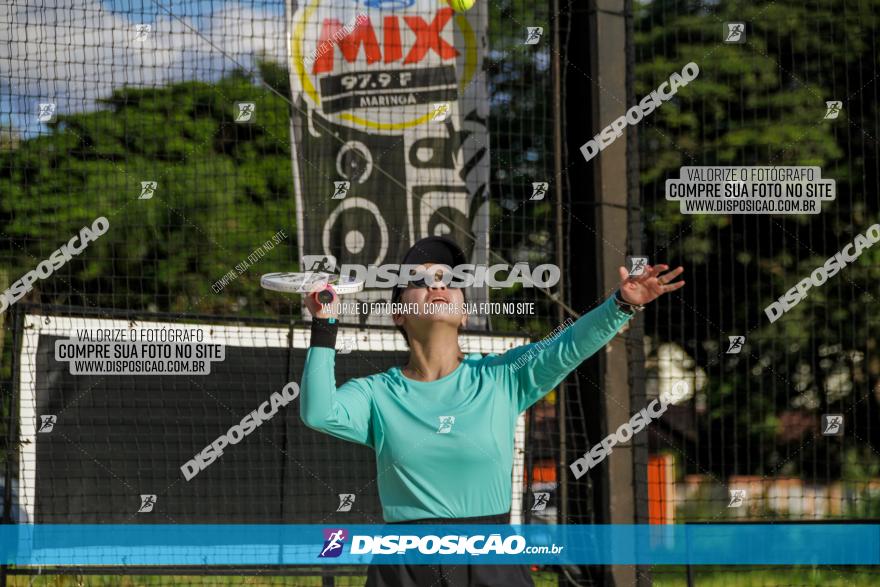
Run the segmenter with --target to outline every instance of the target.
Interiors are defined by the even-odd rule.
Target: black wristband
[[[644,310],[644,306],[632,304],[623,299],[619,289],[612,295],[616,304],[619,310],[623,312],[632,316],[637,312]]]
[[[310,347],[318,347],[335,348],[338,329],[338,321],[334,318],[322,318],[312,317]]]

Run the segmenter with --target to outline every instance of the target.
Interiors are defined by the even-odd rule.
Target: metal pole
[[[556,263],[563,275],[567,274],[565,250],[563,202],[563,120],[564,110],[562,100],[560,56],[562,51],[559,27],[559,0],[552,0],[552,14],[557,15],[552,24],[552,66],[553,127],[555,206],[555,222]],[[566,384],[564,380],[558,386],[556,404],[560,443],[557,470],[557,523],[568,523],[568,501],[567,468],[566,463],[568,459],[566,416],[565,402],[566,398]],[[566,303],[570,302],[566,296],[565,279],[560,279],[557,292],[558,299]],[[557,323],[562,324],[567,316],[563,306],[556,304]]]
[[[19,367],[17,359],[21,343],[22,326],[23,316],[19,307],[15,305],[10,312],[10,320],[12,327],[13,339],[11,373],[11,381],[5,395],[7,416],[6,461],[4,469],[4,499],[2,524],[12,524],[12,492],[13,472],[12,468],[15,449],[17,445],[16,440],[17,422],[15,406],[16,391],[19,372]],[[3,564],[0,568],[0,587],[6,587],[9,566]]]
[[[642,253],[644,244],[639,173],[638,127],[630,126],[626,137],[627,141],[627,250],[630,254]],[[636,408],[647,404],[645,385],[646,379],[644,349],[644,314],[639,314],[631,323],[626,335],[626,353],[629,378],[630,404]],[[647,435],[641,435],[632,439],[632,494],[634,518],[631,523],[645,524],[649,522],[647,467],[649,457]],[[626,36],[626,104],[634,104],[637,99],[635,95],[635,62],[634,21],[632,9],[632,0],[624,0],[624,13]],[[652,583],[650,565],[636,566],[636,586],[647,587]]]
[[[630,181],[627,175],[629,149],[626,140],[617,140],[586,164],[594,170],[592,189],[595,204],[596,256],[597,270],[594,300],[606,298],[617,288],[619,280],[617,268],[624,264],[630,229],[628,207]],[[593,132],[597,132],[625,112],[628,99],[628,67],[627,50],[631,42],[628,29],[627,4],[625,0],[591,0],[589,7],[589,56],[592,97],[591,101]],[[603,399],[602,427],[606,431],[614,430],[623,422],[628,421],[632,412],[628,351],[625,337],[615,337],[599,356],[600,374],[597,384]],[[632,443],[625,443],[615,448],[613,457],[606,460],[598,471],[603,477],[603,523],[632,524],[636,519],[633,473],[634,469]],[[605,577],[605,585],[636,585],[636,566],[617,565],[611,567]]]

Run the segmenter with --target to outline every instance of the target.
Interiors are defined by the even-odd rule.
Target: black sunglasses
[[[449,273],[449,272],[441,267],[434,272],[433,281],[430,283],[423,277],[411,280],[406,287],[423,288],[427,288],[432,286],[436,283],[442,283],[444,274]],[[449,284],[445,284],[445,287],[452,288],[457,288],[459,287]]]

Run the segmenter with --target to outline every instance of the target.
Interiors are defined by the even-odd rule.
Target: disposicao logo
[[[324,529],[324,542],[323,549],[317,558],[335,558],[340,556],[343,551],[344,542],[348,536],[347,532],[343,529],[339,528],[333,529]]]

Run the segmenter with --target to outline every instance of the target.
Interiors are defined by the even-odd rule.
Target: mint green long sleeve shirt
[[[550,340],[523,345],[499,355],[468,354],[453,373],[432,382],[418,382],[405,377],[398,366],[376,375],[350,380],[337,388],[335,378],[335,349],[313,346],[307,353],[300,398],[300,415],[306,426],[349,441],[370,446],[376,453],[378,490],[386,523],[429,518],[459,518],[502,514],[510,511],[515,428],[517,416],[549,392],[583,361],[608,343],[630,317],[610,298]]]

